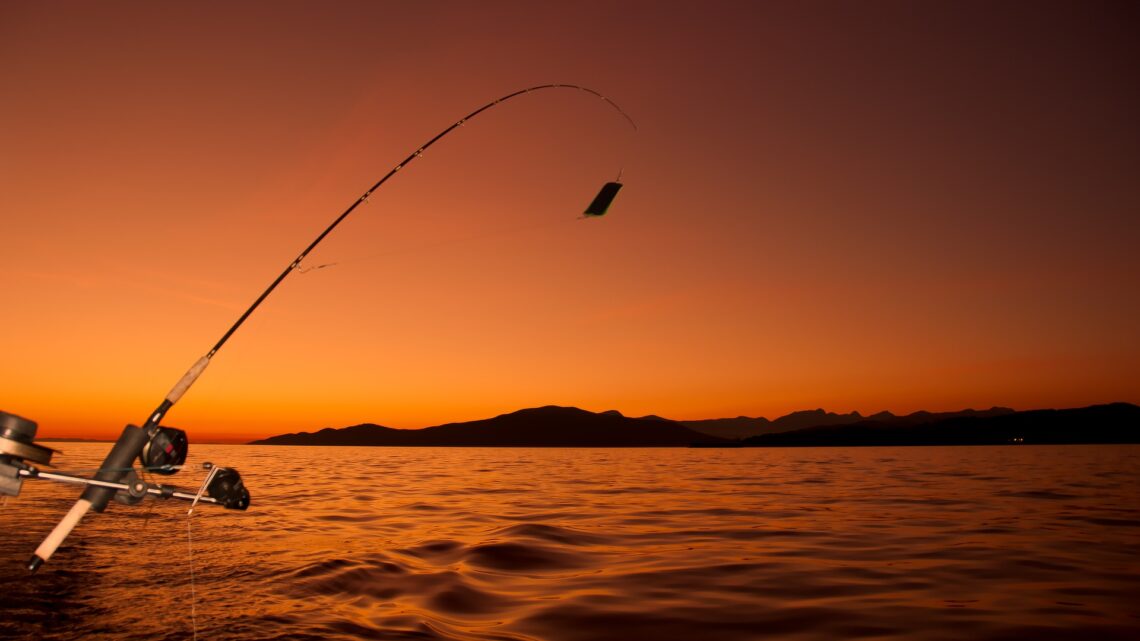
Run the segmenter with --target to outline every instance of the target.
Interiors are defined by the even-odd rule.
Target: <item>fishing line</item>
[[[192,510],[187,513],[186,519],[187,527],[188,561],[190,578],[190,586],[191,596],[190,600],[191,606],[191,614],[193,638],[196,641],[197,637],[196,608],[195,573],[194,566],[191,523],[193,516]]]
[[[568,220],[563,219],[530,224],[494,231],[487,231],[399,249],[395,248],[356,257],[343,258],[335,262],[327,263],[309,267],[300,267],[296,270],[298,274],[303,274],[334,266],[349,265],[373,261],[394,256],[414,254],[467,243],[488,238],[501,239],[507,239],[533,232],[545,230],[553,227],[578,223],[591,218],[590,216],[581,216]]]
[[[209,462],[205,462],[202,467],[209,471],[198,490],[186,514],[187,530],[188,556],[190,575],[191,599],[191,608],[193,635],[193,639],[197,640],[196,607],[195,574],[193,561],[192,530],[191,525],[195,507],[207,491],[210,485],[224,468],[216,466]]]
[[[199,488],[186,514],[187,534],[187,546],[191,596],[191,615],[193,635],[193,640],[197,639],[195,574],[193,557],[192,524],[194,509],[205,492],[218,473],[222,469],[208,462],[203,464],[204,468],[210,470]]]
[[[302,274],[321,269],[334,266],[340,263],[336,262],[332,262],[334,263],[329,263],[317,265],[312,267],[298,267],[296,271],[298,274]]]
[[[63,474],[74,475],[95,474],[103,471],[122,472],[127,472],[137,469],[147,472],[152,472],[157,469],[168,470],[179,470],[194,467],[186,465],[173,465],[171,466],[151,467],[145,466],[133,467],[112,467],[112,466],[93,468],[85,468],[66,470],[56,469],[56,473]]]

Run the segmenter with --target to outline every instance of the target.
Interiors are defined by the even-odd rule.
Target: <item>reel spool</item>
[[[45,465],[49,464],[55,450],[34,443],[37,427],[35,422],[0,410],[0,495],[17,496],[21,490],[23,480],[18,471],[25,468],[24,461]]]
[[[182,430],[175,428],[159,426],[149,441],[144,446],[139,456],[139,460],[146,470],[163,475],[171,475],[176,473],[184,463],[188,454],[188,439],[186,433]]]
[[[35,422],[10,413],[0,411],[0,455],[41,464],[48,464],[55,450],[33,443],[38,426]]]
[[[246,510],[250,503],[250,493],[244,486],[241,476],[235,469],[222,467],[213,467],[205,482],[205,494],[227,509]]]

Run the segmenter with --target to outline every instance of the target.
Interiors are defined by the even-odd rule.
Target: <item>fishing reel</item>
[[[18,496],[24,479],[41,479],[76,484],[84,487],[81,497],[34,553],[26,565],[33,573],[46,562],[83,516],[90,511],[103,513],[111,501],[134,506],[148,496],[160,499],[176,498],[192,502],[188,515],[200,503],[210,503],[234,510],[246,510],[250,504],[250,494],[237,470],[206,463],[203,467],[210,472],[196,493],[183,491],[171,486],[144,479],[146,471],[165,476],[174,474],[184,467],[188,453],[188,439],[184,430],[157,425],[159,417],[154,417],[143,427],[127,425],[92,477],[41,470],[36,465],[48,465],[55,450],[34,443],[37,423],[12,414],[0,411],[0,495]]]
[[[188,439],[184,431],[176,428],[158,426],[140,453],[139,460],[145,470],[164,475],[171,475],[177,472],[185,461],[188,454]]]
[[[235,469],[214,466],[210,463],[206,463],[210,472],[203,484],[206,495],[212,498],[226,509],[235,509],[243,511],[247,509],[250,503],[250,492],[245,488],[239,473]],[[201,488],[199,494],[203,493]]]
[[[93,478],[39,470],[36,465],[49,465],[56,450],[34,443],[38,424],[23,417],[0,411],[0,495],[18,496],[24,479],[40,479],[85,485],[84,497],[95,511],[102,512],[110,500],[129,505],[137,504],[148,495],[164,499],[173,498],[217,504],[227,509],[246,510],[250,503],[250,495],[237,470],[205,463],[204,468],[210,471],[197,493],[182,492],[175,487],[143,481],[133,464],[137,458],[141,469],[163,475],[172,475],[184,466],[188,453],[188,438],[184,431],[176,428],[157,426],[148,430],[128,425]]]
[[[22,486],[23,478],[19,472],[29,468],[25,461],[36,464],[48,465],[55,450],[34,443],[37,427],[35,422],[16,415],[0,411],[0,495],[17,496]]]
[[[138,457],[144,471],[152,472],[162,475],[171,475],[181,470],[188,454],[188,439],[184,431],[176,428],[158,426],[153,430]],[[118,491],[112,496],[115,501],[122,504],[131,505],[138,503],[146,496],[149,485],[142,480],[136,470],[132,467],[121,480],[128,488],[124,491]]]

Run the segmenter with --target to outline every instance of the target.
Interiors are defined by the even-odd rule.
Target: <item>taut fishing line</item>
[[[389,249],[360,256],[342,258],[334,262],[320,264],[309,267],[300,266],[296,270],[298,274],[304,274],[336,266],[349,266],[390,257],[424,252],[468,243],[486,238],[505,239],[533,232],[576,223],[593,217],[583,215],[573,219],[548,221],[527,225],[517,226],[500,230],[494,230],[460,236],[405,248]]]
[[[186,517],[187,531],[188,559],[191,597],[190,595],[191,611],[191,618],[193,638],[196,641],[197,637],[196,610],[195,575],[194,566],[191,521],[192,519],[192,511],[187,513]]]

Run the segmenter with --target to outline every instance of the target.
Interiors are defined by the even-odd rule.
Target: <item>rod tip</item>
[[[34,573],[41,567],[44,562],[44,559],[37,555],[33,554],[27,563],[26,566],[30,573]]]

